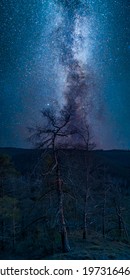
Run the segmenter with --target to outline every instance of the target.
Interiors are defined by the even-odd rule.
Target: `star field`
[[[93,133],[98,148],[109,149],[116,148],[125,149],[129,149],[130,145],[130,96],[129,92],[130,84],[130,54],[129,29],[130,23],[129,10],[130,6],[127,0],[87,0],[70,0],[72,1],[48,0],[5,0],[0,2],[0,70],[0,102],[1,106],[0,117],[0,146],[27,147],[26,137],[28,137],[26,127],[33,123],[38,122],[40,115],[40,110],[44,107],[58,104],[62,107],[65,101],[65,94],[67,77],[75,58],[81,64],[88,75],[90,73],[93,86],[90,90],[88,99],[92,105],[89,114],[89,120]],[[86,106],[86,96],[82,101],[82,105]]]

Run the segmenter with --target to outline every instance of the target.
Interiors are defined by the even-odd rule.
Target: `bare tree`
[[[54,112],[53,108],[44,110],[42,112],[43,120],[43,124],[40,125],[30,129],[30,133],[31,133],[30,139],[33,140],[37,147],[45,150],[46,149],[52,149],[53,155],[53,163],[47,172],[42,175],[46,176],[55,172],[56,178],[56,188],[58,196],[58,214],[59,220],[60,230],[62,245],[62,250],[67,253],[70,249],[68,238],[67,230],[64,212],[63,186],[63,181],[61,177],[61,175],[59,155],[58,151],[62,148],[63,148],[64,144],[68,143],[68,145],[71,145],[71,138],[72,134],[76,133],[76,130],[72,129],[70,125],[70,121],[72,113],[71,107],[64,107],[64,109],[59,111],[58,113]],[[67,143],[67,138],[69,139]]]
[[[91,159],[91,155],[90,153],[96,146],[95,142],[93,142],[93,137],[92,137],[89,124],[88,125],[85,121],[84,123],[84,126],[80,128],[77,131],[78,136],[79,134],[79,141],[81,144],[81,148],[85,150],[85,168],[86,176],[85,187],[84,204],[84,218],[83,235],[83,239],[86,239],[87,237],[87,220],[88,212],[87,214],[88,204],[88,199],[90,196],[90,180],[93,172],[94,167],[93,163]]]
[[[116,212],[118,228],[119,236],[120,240],[123,236],[123,233],[125,237],[128,242],[129,238],[129,237],[127,229],[126,224],[124,217],[124,212],[125,208],[124,201],[124,197],[121,192],[121,188],[120,179],[116,179],[115,178],[114,183],[112,187],[114,187],[114,192],[113,190],[114,196],[113,200]]]

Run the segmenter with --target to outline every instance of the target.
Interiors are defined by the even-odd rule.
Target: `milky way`
[[[0,121],[0,146],[4,146],[27,147],[26,139],[27,135],[26,127],[39,121],[40,117],[40,110],[44,107],[64,105],[69,96],[68,85],[70,89],[74,83],[70,84],[74,75],[84,76],[84,90],[79,89],[82,82],[77,85],[77,100],[78,108],[85,107],[87,117],[91,126],[98,148],[103,148],[107,149],[116,148],[128,149],[130,146],[130,98],[129,91],[130,81],[129,76],[130,72],[129,61],[130,57],[129,28],[130,21],[128,0],[116,0],[77,0],[65,1],[55,0],[22,0],[18,1],[14,0],[5,0],[0,2],[0,30],[1,37],[0,44],[0,100],[1,104]],[[89,113],[87,112],[88,104],[90,104]]]

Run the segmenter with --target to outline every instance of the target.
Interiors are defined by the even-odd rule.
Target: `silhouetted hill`
[[[130,151],[122,150],[96,150],[91,152],[93,158],[96,159],[103,164],[109,167],[109,172],[114,176],[122,177],[127,180],[130,181]],[[11,157],[14,164],[16,168],[21,174],[25,175],[28,173],[32,172],[32,168],[33,170],[40,160],[41,156],[43,152],[42,150],[34,149],[9,148],[0,148],[0,154],[7,154]],[[80,150],[64,150],[64,154],[63,159],[64,162],[69,160],[70,161],[78,160],[82,161],[82,158],[85,152],[86,151]]]
[[[26,175],[26,174],[31,172],[32,168],[34,167],[38,160],[41,154],[41,151],[34,149],[30,149],[12,148],[0,148],[0,154],[6,154],[10,156],[16,168],[21,174]]]

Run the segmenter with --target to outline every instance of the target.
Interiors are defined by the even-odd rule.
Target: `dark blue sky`
[[[129,32],[130,20],[130,8],[127,0],[76,0],[65,1],[55,0],[4,0],[0,2],[0,77],[0,102],[1,106],[0,117],[0,146],[5,146],[24,147],[28,145],[26,142],[27,132],[26,127],[40,119],[40,110],[44,107],[49,106],[58,102],[61,107],[64,102],[64,91],[66,83],[67,68],[71,61],[73,55],[80,63],[85,65],[87,71],[91,69],[94,86],[90,93],[89,99],[92,101],[92,107],[89,114],[89,119],[95,140],[100,148],[104,148],[108,149],[115,148],[130,149],[130,143],[130,50]]]

